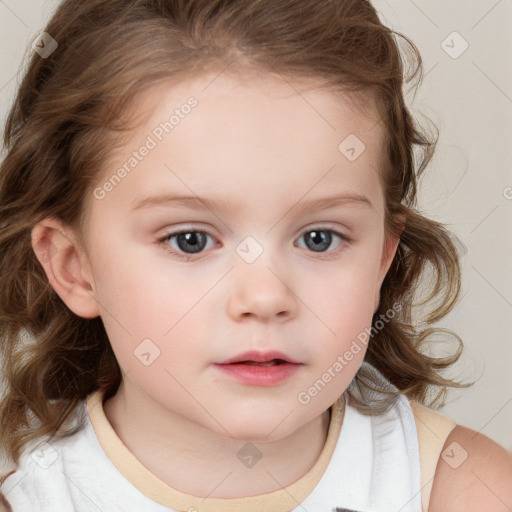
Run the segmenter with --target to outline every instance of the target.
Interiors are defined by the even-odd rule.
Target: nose
[[[285,273],[270,267],[266,261],[258,261],[251,264],[241,264],[232,274],[232,285],[228,305],[228,314],[236,321],[247,320],[251,318],[266,322],[274,320],[283,322],[289,320],[295,316],[297,308],[297,299],[290,282],[289,273]]]

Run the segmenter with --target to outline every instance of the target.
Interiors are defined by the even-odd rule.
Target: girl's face
[[[383,192],[378,175],[383,156],[381,127],[376,112],[369,118],[357,111],[346,97],[319,90],[301,92],[298,84],[265,76],[247,82],[225,73],[197,78],[172,86],[154,88],[137,102],[138,112],[149,116],[102,170],[103,178],[87,199],[85,228],[86,256],[83,267],[126,383],[136,387],[165,414],[177,414],[212,431],[239,439],[267,441],[282,438],[322,414],[341,395],[355,375],[364,358],[366,334],[378,301],[379,289],[397,246],[395,240],[385,238]],[[277,351],[297,363],[263,368],[250,365],[218,365],[247,351]]]

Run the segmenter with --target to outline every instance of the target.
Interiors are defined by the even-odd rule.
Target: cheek
[[[102,320],[116,357],[124,371],[140,370],[140,363],[154,361],[151,366],[153,372],[158,372],[158,366],[170,368],[175,365],[176,351],[180,352],[180,357],[196,358],[200,351],[194,344],[194,338],[207,336],[207,322],[198,316],[204,307],[201,298],[207,295],[212,283],[206,279],[201,279],[184,271],[182,267],[175,267],[170,273],[169,266],[158,267],[154,264],[144,264],[144,259],[139,257],[130,257],[125,254],[118,258],[104,258],[95,266],[95,296],[102,312]],[[187,351],[183,350],[185,340],[187,344]]]
[[[325,276],[308,281],[314,285],[307,288],[307,279],[303,283],[303,290],[308,290],[303,302],[309,305],[314,315],[306,312],[311,318],[310,336],[316,336],[317,342],[321,349],[316,352],[324,372],[330,368],[332,373],[337,375],[336,384],[340,389],[346,387],[357,371],[364,357],[368,343],[370,330],[375,307],[375,299],[377,290],[378,264],[380,257],[375,248],[367,251],[363,258],[364,251],[355,252],[335,269],[330,267]],[[341,355],[341,362],[337,357]]]
[[[359,253],[354,253],[349,260],[341,261],[339,265],[333,265],[320,271],[312,269],[309,275],[309,279],[305,279],[302,286],[305,295],[304,300],[320,313],[334,325],[359,325],[362,321],[365,325],[370,322],[374,311],[375,299],[378,288],[378,264],[376,255],[368,255],[363,259]]]

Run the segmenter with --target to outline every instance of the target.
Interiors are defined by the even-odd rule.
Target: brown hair
[[[460,292],[460,267],[455,247],[445,227],[421,215],[415,207],[417,179],[431,159],[436,143],[418,129],[404,102],[402,85],[422,76],[422,59],[412,41],[382,25],[370,2],[363,0],[64,0],[45,29],[58,43],[58,47],[47,59],[33,54],[6,124],[4,140],[7,152],[0,171],[0,334],[5,392],[0,405],[0,445],[17,464],[23,445],[39,436],[70,435],[62,428],[79,402],[96,389],[103,389],[107,398],[116,393],[122,376],[100,318],[86,319],[76,316],[62,302],[49,283],[31,247],[31,229],[45,217],[56,217],[72,228],[80,228],[84,198],[97,179],[97,172],[112,150],[114,137],[128,131],[123,115],[138,94],[155,84],[232,66],[314,80],[352,94],[369,94],[376,100],[385,132],[385,153],[381,171],[386,201],[386,228],[401,237],[397,253],[381,289],[381,298],[374,322],[399,304],[401,309],[379,329],[374,329],[365,360],[379,370],[398,390],[424,404],[432,386],[441,387],[436,399],[446,392],[446,386],[466,386],[444,378],[438,373],[458,360],[463,342],[453,356],[434,359],[421,352],[431,335],[441,330],[431,327],[452,309]],[[363,365],[349,388],[356,406],[367,413],[391,402],[386,398],[370,406],[355,393],[362,387],[372,388],[372,380]],[[420,322],[413,319],[415,292],[422,276],[432,277],[432,289],[421,305],[426,317]],[[404,59],[408,55],[417,65],[408,77]],[[422,157],[416,163],[413,149],[419,149]],[[398,221],[405,214],[405,226]]]

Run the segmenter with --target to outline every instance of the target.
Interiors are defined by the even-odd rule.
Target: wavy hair
[[[181,79],[209,71],[231,67],[311,80],[361,98],[374,97],[386,135],[381,176],[386,203],[385,228],[400,237],[398,250],[382,286],[380,303],[373,319],[374,325],[398,303],[401,309],[379,329],[374,327],[363,365],[346,391],[360,410],[370,414],[389,407],[399,392],[424,404],[431,389],[439,390],[436,400],[443,397],[447,386],[467,386],[442,377],[441,372],[458,360],[463,344],[455,334],[433,326],[454,307],[460,292],[460,267],[456,248],[446,227],[423,216],[416,207],[417,181],[433,155],[437,139],[423,131],[414,121],[404,101],[403,85],[423,80],[422,59],[412,41],[383,25],[369,0],[65,0],[59,5],[45,29],[59,44],[48,58],[32,54],[4,129],[5,156],[0,169],[0,353],[2,357],[3,395],[0,404],[0,445],[16,464],[26,442],[41,436],[67,436],[76,431],[63,429],[76,406],[90,393],[100,388],[108,399],[117,391],[122,375],[100,318],[84,319],[72,313],[53,290],[31,247],[31,229],[45,217],[55,217],[74,229],[81,226],[85,194],[91,190],[115,142],[130,129],[123,116],[139,94],[156,83]],[[434,334],[453,336],[460,342],[455,354],[442,358],[429,357],[424,349]],[[372,365],[397,389],[391,391],[379,388],[368,369]],[[426,297],[418,297],[416,292],[424,277],[431,285]],[[365,400],[362,389],[379,390],[378,401]],[[424,315],[422,322],[412,311],[419,305]]]

